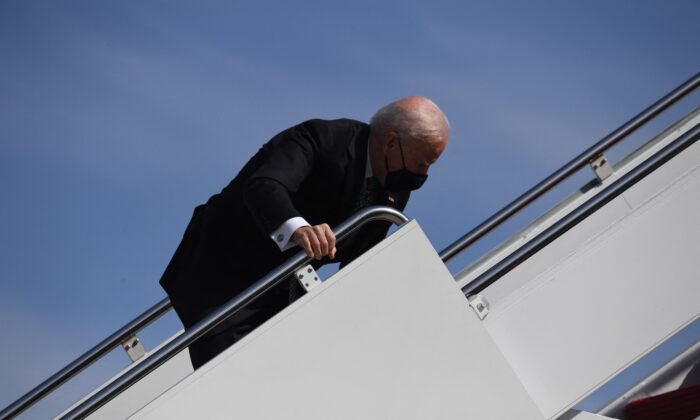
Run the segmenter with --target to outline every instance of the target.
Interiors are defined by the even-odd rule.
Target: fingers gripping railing
[[[595,159],[608,149],[622,140],[700,86],[700,72],[653,104],[532,188],[440,252],[440,257],[446,262],[508,220],[531,203]],[[171,304],[166,298],[86,353],[5,409],[0,414],[0,420],[17,415],[118,345],[131,335],[159,317],[170,309]],[[401,213],[389,208],[369,208],[357,214],[337,228],[336,236],[339,241],[361,225],[370,221],[380,219],[390,221],[396,224],[402,223],[407,220]],[[149,372],[172,356],[171,354],[157,365],[150,367],[156,354],[166,354],[166,349],[176,345],[181,349],[192,343],[196,338],[185,338],[189,333],[182,335],[161,350],[144,361]],[[478,280],[465,287],[466,294],[476,293],[498,277],[492,271],[489,276],[482,275]],[[255,294],[222,318],[234,313],[243,305],[259,295]],[[300,253],[287,263],[296,262],[298,258],[306,256]],[[85,411],[83,416],[100,406],[96,405],[92,410]],[[95,397],[78,406],[79,409]],[[309,262],[307,258],[298,265]],[[219,313],[214,313],[209,318],[213,318]],[[263,292],[273,286],[264,287]],[[196,337],[205,333],[212,325]],[[286,267],[286,263],[277,270]],[[73,416],[74,411],[67,416]],[[288,274],[294,270],[290,269]]]
[[[294,256],[223,305],[220,309],[214,312],[152,354],[104,388],[86,400],[63,417],[68,419],[83,418],[96,410],[134,383],[157,368],[200,337],[273,287],[289,277],[293,272],[310,262],[311,258],[306,255],[304,251],[300,251]],[[166,298],[99,344],[69,365],[5,409],[0,414],[0,419],[6,419],[17,415],[115,347],[126,338],[163,314],[171,307],[170,301]],[[334,233],[338,244],[360,227],[372,221],[386,221],[399,225],[409,221],[400,211],[387,207],[376,206],[363,209],[335,228]]]

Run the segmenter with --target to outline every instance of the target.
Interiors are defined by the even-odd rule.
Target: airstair
[[[388,207],[366,208],[335,229],[339,242],[363,224],[382,219],[399,225],[394,233],[343,269],[321,282],[302,251],[192,328],[178,333],[148,352],[135,334],[172,308],[166,298],[2,411],[0,419],[32,414],[30,407],[114,348],[122,346],[134,363],[56,417],[60,418],[137,419],[208,418],[272,419],[545,419],[641,418],[652,410],[675,409],[678,416],[698,415],[700,343],[697,339],[657,366],[650,375],[611,396],[596,410],[580,409],[590,398],[678,334],[700,323],[700,143],[700,109],[695,109],[613,165],[605,152],[696,89],[700,84],[698,73],[438,254],[417,222]],[[276,284],[298,280],[307,293],[250,334],[193,373],[186,350],[189,344]],[[455,275],[448,270],[447,262],[563,181],[587,167],[593,171],[592,179],[510,238]]]

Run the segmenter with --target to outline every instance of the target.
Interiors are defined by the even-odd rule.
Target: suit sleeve
[[[261,149],[255,157],[258,163],[253,171],[249,174],[245,183],[243,198],[248,210],[263,232],[268,236],[277,228],[289,219],[302,216],[293,204],[292,195],[296,193],[300,185],[312,172],[320,153],[319,133],[311,120],[284,131],[276,136]]]
[[[340,269],[344,268],[355,259],[374,246],[386,237],[387,233],[391,226],[391,222],[381,221],[374,221],[369,223],[358,231],[349,236],[344,242],[339,245],[336,260],[340,262]],[[396,203],[390,203],[388,200],[381,204],[395,208],[400,211],[404,210],[410,196],[410,191],[399,196]]]

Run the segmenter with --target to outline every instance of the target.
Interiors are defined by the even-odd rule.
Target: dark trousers
[[[195,370],[216,356],[272,317],[298,298],[303,292],[296,282],[291,282],[291,287],[276,287],[268,292],[268,296],[263,296],[241,309],[228,319],[224,321],[189,346],[190,359]],[[200,320],[219,308],[211,308],[201,312],[198,316],[188,320],[182,319],[187,330]]]

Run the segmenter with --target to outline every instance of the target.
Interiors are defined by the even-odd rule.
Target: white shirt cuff
[[[293,217],[282,224],[269,236],[277,245],[281,251],[285,251],[296,245],[293,241],[290,240],[294,232],[299,228],[305,226],[310,226],[308,222],[302,217]]]

